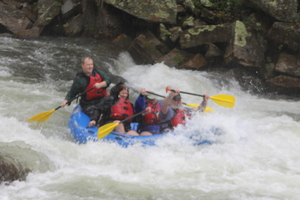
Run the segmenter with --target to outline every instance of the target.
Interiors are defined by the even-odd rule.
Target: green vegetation
[[[166,36],[170,36],[171,34],[171,32],[166,29],[166,31],[165,29],[162,33],[162,35]]]
[[[184,61],[183,59],[180,55],[176,54],[176,56],[174,56],[172,60],[177,63],[180,63]]]
[[[53,5],[58,6],[62,6],[62,3],[57,1],[56,0],[53,4]]]

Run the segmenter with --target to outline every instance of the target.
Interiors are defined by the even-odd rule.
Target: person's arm
[[[105,88],[109,87],[109,86],[111,83],[111,79],[104,71],[100,70],[96,70],[100,75],[102,78],[102,82],[98,83],[95,84],[95,87],[98,88]]]
[[[207,104],[209,97],[210,96],[206,94],[203,96],[203,100],[199,107],[196,109],[202,112],[206,109]]]
[[[145,109],[146,105],[147,107],[146,102],[145,95],[144,95],[146,91],[145,90],[143,87],[140,91],[140,94],[136,100],[134,106],[134,112],[136,113],[140,112]]]
[[[175,91],[171,91],[167,97],[165,97],[165,98],[162,102],[161,111],[164,115],[165,114],[168,112],[168,107],[171,103],[173,97],[180,93],[179,89],[172,89]]]
[[[85,87],[84,88],[84,84],[83,81],[85,80],[79,77],[76,77],[73,81],[73,83],[64,100],[61,104],[62,107],[68,105],[72,104],[70,103],[72,102],[68,102],[73,98],[78,94],[84,91]]]
[[[145,100],[145,96],[141,95],[139,95],[135,102],[134,107],[134,112],[137,113],[143,111],[146,106]]]
[[[102,114],[104,113],[114,105],[115,101],[113,97],[112,96],[109,96],[102,98],[99,103],[98,102],[96,106],[98,107],[100,113]]]

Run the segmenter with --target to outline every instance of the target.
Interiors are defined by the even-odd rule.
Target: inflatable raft
[[[90,121],[89,117],[82,111],[80,106],[78,104],[74,109],[69,119],[68,125],[70,129],[70,133],[75,141],[80,144],[84,144],[90,141],[97,141],[101,140],[111,142],[117,143],[124,147],[128,147],[129,145],[140,144],[144,146],[152,146],[156,145],[156,141],[167,135],[168,134],[161,134],[149,136],[133,136],[120,133],[113,131],[105,137],[98,139],[97,136],[98,127],[88,127],[88,124]],[[195,145],[209,144],[212,142],[205,140],[197,141],[196,140]],[[132,130],[137,130],[138,123],[131,123]],[[176,134],[174,133],[167,133],[170,134]]]

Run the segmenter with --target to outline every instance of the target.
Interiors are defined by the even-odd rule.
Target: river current
[[[255,95],[243,90],[236,80],[221,73],[175,69],[160,63],[153,65],[136,65],[126,51],[112,43],[87,39],[53,38],[41,38],[37,40],[23,40],[8,38],[0,38],[0,139],[1,153],[16,159],[22,165],[32,170],[24,181],[15,181],[8,185],[0,184],[0,200],[82,200],[120,199],[175,200],[189,199],[226,200],[284,200],[300,199],[300,106],[297,100],[281,97],[271,99],[262,95]],[[55,111],[47,121],[40,123],[27,121],[27,119],[39,113],[51,110],[60,105],[72,83],[72,79],[80,69],[80,57],[85,55],[93,57],[97,68],[104,70],[111,76],[114,84],[124,79],[130,87],[130,99],[134,101],[141,87],[159,94],[166,95],[166,86],[193,93],[214,95],[225,94],[236,96],[234,108],[225,108],[210,100],[208,104],[215,112],[194,116],[185,127],[180,127],[176,130],[179,134],[173,137],[168,137],[159,142],[157,146],[144,147],[137,145],[124,148],[117,145],[103,142],[91,142],[81,145],[74,142],[67,126],[68,118],[76,104],[75,100],[70,106]],[[217,135],[206,133],[214,143],[210,145],[193,146],[184,136],[211,127],[217,127],[223,134]],[[182,94],[184,103],[198,104],[203,100],[199,97]]]

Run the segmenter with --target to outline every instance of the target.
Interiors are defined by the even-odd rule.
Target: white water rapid
[[[0,188],[0,200],[103,200],[129,199],[144,200],[200,200],[295,200],[300,198],[300,108],[298,101],[281,98],[269,99],[260,95],[254,95],[242,90],[237,81],[221,74],[170,68],[162,63],[151,65],[136,65],[126,51],[117,50],[114,45],[92,40],[58,38],[60,39],[21,40],[9,38],[0,38],[0,139],[1,153],[17,159],[22,165],[31,169],[25,181],[15,181],[8,185],[1,183]],[[185,128],[179,127],[177,131],[185,134],[213,126],[219,128],[223,134],[210,136],[215,142],[211,145],[193,146],[179,136],[166,138],[156,146],[142,147],[138,145],[124,148],[117,145],[103,142],[92,142],[82,145],[76,144],[70,135],[67,125],[69,115],[76,104],[75,100],[71,106],[55,111],[47,121],[40,123],[25,121],[31,117],[42,112],[51,110],[59,106],[72,82],[72,78],[80,68],[79,61],[83,54],[92,56],[98,66],[113,76],[113,80],[123,77],[131,88],[130,97],[134,101],[141,87],[159,94],[166,95],[165,88],[168,86],[192,93],[215,95],[226,94],[235,96],[236,102],[234,108],[225,108],[209,100],[208,106],[215,112],[195,116]],[[202,98],[181,94],[186,103],[200,103]]]

